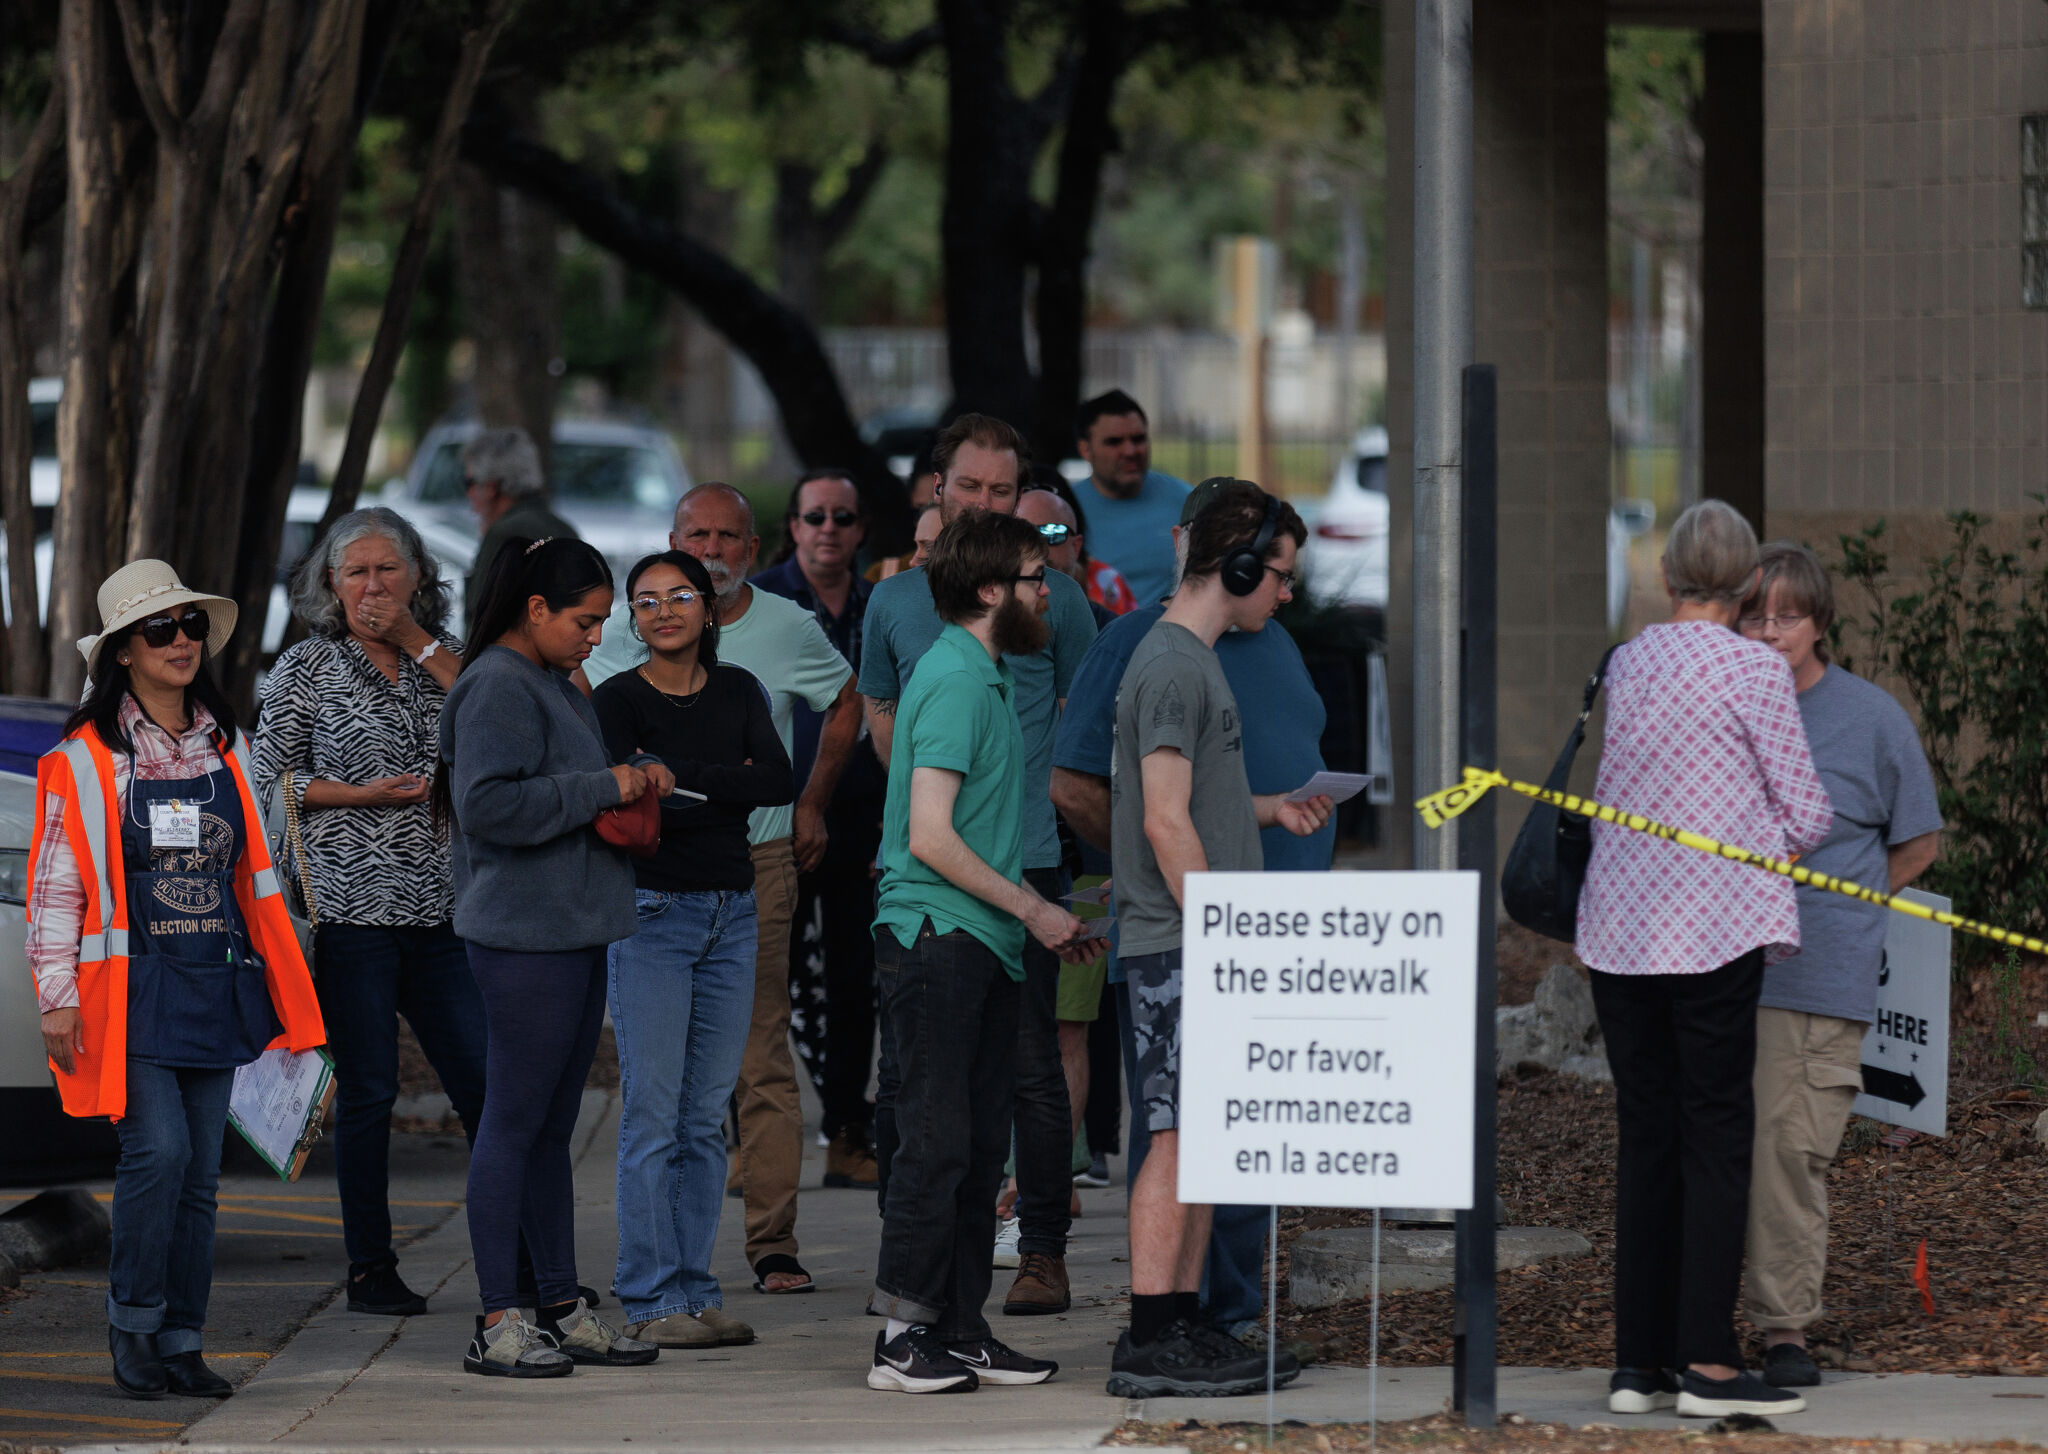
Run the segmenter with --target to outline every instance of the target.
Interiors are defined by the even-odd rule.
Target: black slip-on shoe
[[[955,1356],[924,1325],[913,1325],[893,1339],[886,1338],[886,1330],[877,1334],[872,1364],[867,1376],[868,1386],[877,1390],[924,1394],[970,1392],[979,1387],[979,1374]]]
[[[350,1312],[399,1317],[421,1314],[427,1312],[427,1300],[408,1286],[398,1274],[396,1258],[369,1264],[352,1264],[347,1285],[347,1307]]]
[[[1746,1414],[1766,1417],[1799,1412],[1806,1408],[1805,1400],[1798,1394],[1773,1386],[1746,1370],[1727,1380],[1709,1379],[1689,1369],[1680,1374],[1676,1411],[1680,1417],[1719,1418],[1734,1414]]]
[[[1643,1414],[1674,1408],[1680,1388],[1676,1376],[1668,1370],[1625,1368],[1615,1370],[1610,1380],[1609,1410],[1621,1414]]]
[[[199,1350],[161,1356],[161,1361],[167,1377],[169,1393],[181,1396],[217,1398],[228,1397],[234,1391],[228,1381],[207,1367]]]
[[[1807,1387],[1818,1386],[1821,1382],[1820,1371],[1806,1348],[1793,1344],[1777,1344],[1766,1349],[1762,1377],[1767,1384],[1779,1388]]]
[[[168,1378],[158,1351],[155,1333],[132,1333],[109,1325],[109,1343],[115,1382],[120,1391],[132,1398],[151,1400],[163,1397],[169,1390]]]

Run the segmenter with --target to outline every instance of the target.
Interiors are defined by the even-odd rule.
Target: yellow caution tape
[[[1470,808],[1494,787],[1501,787],[1578,814],[1677,843],[1700,852],[1772,872],[1802,883],[2038,954],[2048,954],[2048,941],[2000,928],[1859,885],[1851,881],[1798,866],[1586,799],[1508,778],[1497,771],[1465,767],[1462,782],[1420,798],[1415,805],[1429,827],[1436,828]]]

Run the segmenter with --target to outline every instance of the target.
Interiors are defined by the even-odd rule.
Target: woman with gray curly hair
[[[427,806],[445,694],[461,666],[458,640],[445,632],[449,589],[413,526],[391,509],[370,507],[344,515],[296,568],[291,590],[292,607],[313,633],[280,655],[265,684],[254,762],[263,796],[285,779],[302,815],[305,862],[297,866],[315,918],[314,975],[337,1074],[336,1163],[350,1273],[349,1310],[398,1316],[424,1312],[426,1304],[397,1274],[388,1201],[389,1120],[397,1093],[397,1018],[404,1015],[472,1138],[483,1105],[485,1014],[462,941],[453,930],[448,837]]]

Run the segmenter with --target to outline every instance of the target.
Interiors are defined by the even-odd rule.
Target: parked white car
[[[581,537],[604,553],[620,580],[634,561],[665,546],[677,501],[692,482],[669,436],[657,429],[602,420],[564,419],[556,422],[550,468],[550,507],[575,527]],[[480,431],[478,423],[467,421],[438,423],[421,442],[406,477],[388,482],[380,496],[364,501],[391,507],[412,522],[456,589],[451,631],[462,633],[460,583],[472,565],[482,532],[464,494],[460,449]]]
[[[1319,604],[1363,607],[1385,611],[1389,592],[1389,504],[1386,482],[1388,438],[1385,428],[1374,426],[1360,430],[1343,460],[1338,464],[1329,490],[1314,515],[1307,544],[1300,557],[1309,595]]]

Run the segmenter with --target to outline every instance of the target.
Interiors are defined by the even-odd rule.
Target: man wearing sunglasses
[[[826,844],[821,859],[800,865],[789,947],[793,1034],[819,1092],[827,1146],[826,1187],[873,1187],[877,1181],[866,1092],[875,1032],[873,861],[879,845],[887,775],[871,752],[852,752],[824,811]],[[751,585],[794,602],[812,614],[830,642],[850,664],[860,661],[863,623],[872,586],[854,567],[865,532],[865,514],[858,489],[848,472],[827,468],[800,476],[785,514],[784,559],[752,578]],[[794,708],[792,762],[800,791],[811,773],[825,716],[800,700]]]

